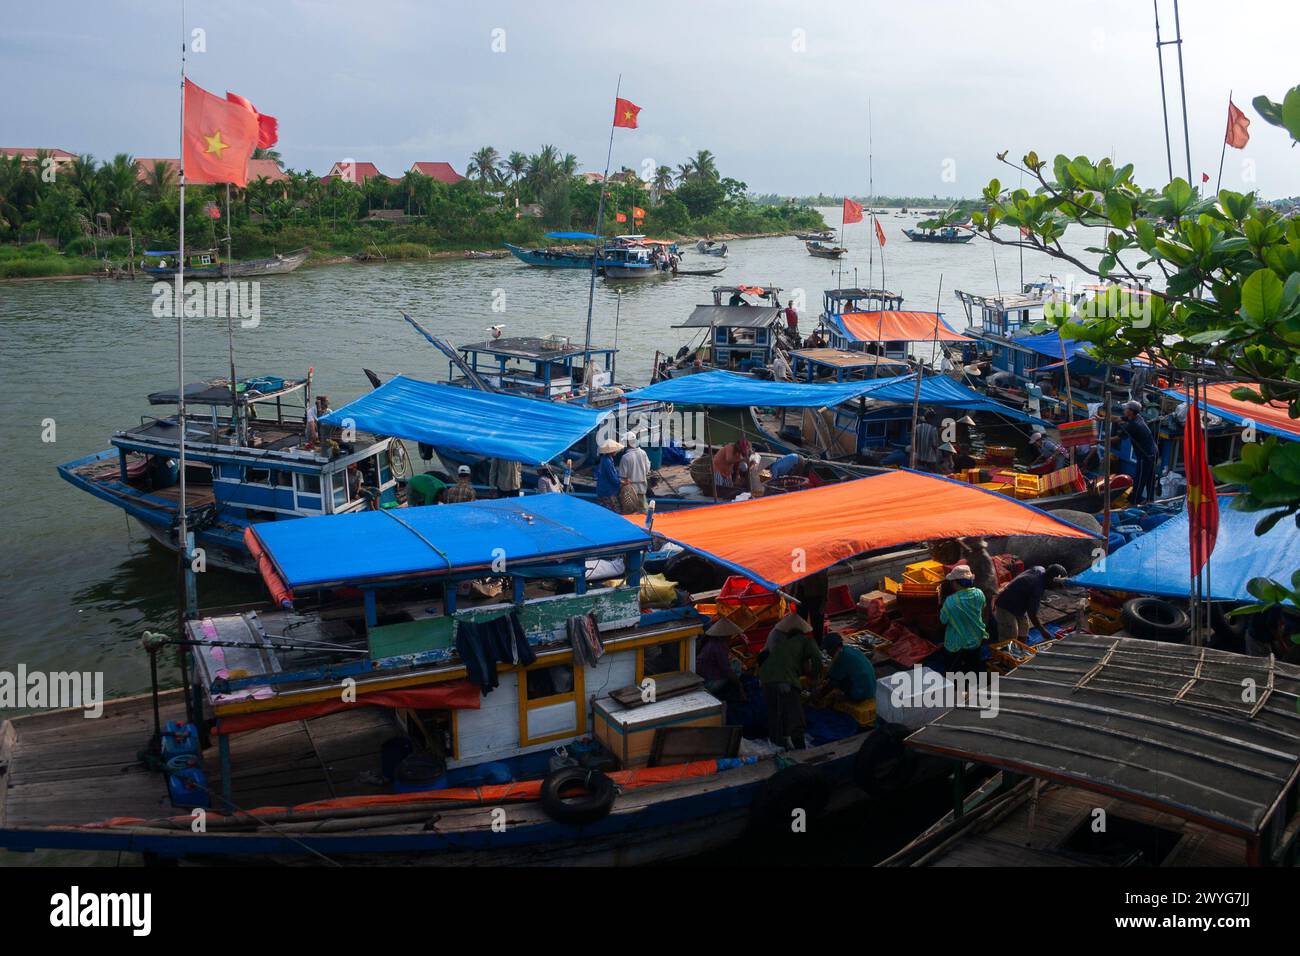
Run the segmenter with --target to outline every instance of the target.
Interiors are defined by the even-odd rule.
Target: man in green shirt
[[[946,576],[952,591],[942,604],[939,621],[945,626],[944,646],[947,653],[947,671],[951,673],[983,670],[980,653],[982,643],[989,638],[984,622],[985,595],[975,584],[973,573],[968,567],[958,565]]]
[[[815,681],[820,674],[822,665],[821,652],[810,636],[811,627],[805,620],[792,612],[776,624],[761,655],[758,675],[767,705],[769,738],[774,745],[803,750],[805,725],[802,703],[800,681],[805,674]]]
[[[829,633],[823,641],[823,650],[832,657],[825,684],[829,687],[829,698],[833,700],[842,698],[852,702],[859,702],[875,698],[876,689],[876,674],[871,660],[858,648],[844,646],[841,636],[836,633]]]

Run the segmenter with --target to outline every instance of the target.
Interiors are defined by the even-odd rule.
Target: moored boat
[[[810,241],[805,243],[806,248],[809,254],[815,257],[831,259],[838,259],[848,251],[845,247],[835,246],[828,245],[820,241]]]
[[[925,228],[903,229],[902,231],[912,242],[959,244],[970,242],[975,236],[974,232],[950,226],[935,228]]]

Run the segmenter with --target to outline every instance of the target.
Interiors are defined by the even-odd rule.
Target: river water
[[[0,427],[7,458],[0,472],[4,535],[0,563],[5,612],[0,617],[0,669],[102,670],[108,696],[144,692],[149,686],[147,657],[138,644],[143,629],[167,626],[175,615],[175,559],[112,507],[61,481],[55,465],[109,447],[108,436],[150,414],[146,393],[176,386],[175,321],[153,317],[151,282],[77,280],[0,284],[0,349],[5,387],[0,392]],[[236,331],[237,374],[297,377],[314,367],[316,392],[328,394],[335,408],[370,389],[361,368],[445,380],[448,363],[399,317],[402,309],[456,345],[486,339],[490,325],[504,324],[504,336],[561,334],[582,341],[589,281],[585,272],[531,268],[512,258],[354,264],[309,268],[261,282],[260,326]],[[705,301],[714,282],[776,285],[804,299],[800,328],[811,329],[825,288],[881,280],[881,250],[870,259],[869,222],[847,226],[844,241],[850,251],[840,264],[811,257],[793,237],[732,241],[725,261],[686,252],[683,267],[727,266],[719,279],[682,277],[614,286],[597,280],[592,342],[620,347],[619,380],[634,385],[647,383],[655,350],[674,351],[695,335],[672,327]],[[979,239],[964,245],[913,244],[899,231],[916,220],[891,214],[885,216],[884,283],[905,296],[905,307],[943,311],[956,328],[966,324],[954,288],[988,294],[1020,288],[1020,254]],[[228,367],[225,319],[194,319],[186,323],[186,380],[224,376]],[[211,569],[199,579],[200,606],[264,599],[258,580]],[[1066,275],[1065,263],[1026,253],[1023,280]],[[54,441],[44,441],[48,419],[54,422]],[[839,221],[839,209],[824,211],[827,222]]]

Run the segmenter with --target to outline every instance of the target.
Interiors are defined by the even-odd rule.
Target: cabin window
[[[311,474],[298,474],[296,478],[297,482],[297,489],[300,494],[319,495],[321,491],[321,481],[319,475]]]
[[[689,669],[689,663],[686,653],[684,640],[674,640],[667,642],[645,646],[637,649],[637,684],[646,676],[651,677],[669,673],[685,671]]]
[[[581,735],[586,729],[584,674],[582,666],[575,664],[571,654],[559,662],[537,663],[518,673],[519,711],[519,746],[528,746],[553,740]]]
[[[332,498],[335,507],[341,507],[347,504],[348,498],[346,475],[343,473],[335,473],[331,478]]]
[[[254,468],[250,467],[245,469],[244,483],[249,484],[265,485],[269,486],[271,482],[271,473],[269,469],[263,468]]]
[[[291,472],[280,470],[273,472],[275,487],[291,487],[293,483],[293,477]]]
[[[392,473],[390,463],[389,454],[386,450],[380,452],[377,457],[378,468],[379,472],[379,483],[380,487],[387,485],[392,479]]]

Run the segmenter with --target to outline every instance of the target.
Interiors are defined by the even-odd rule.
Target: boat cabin
[[[436,788],[441,772],[487,764],[517,778],[546,774],[546,757],[556,747],[599,732],[600,699],[613,690],[692,671],[700,618],[688,607],[642,614],[640,592],[642,564],[651,536],[619,515],[567,495],[543,495],[366,513],[249,529],[250,547],[258,554],[261,573],[279,609],[204,617],[189,623],[205,717],[218,737],[222,791],[230,798],[240,732],[340,710],[340,681],[354,680],[356,705],[375,704],[392,716],[390,735],[402,732],[439,772],[411,790]],[[721,706],[711,698],[684,719],[722,725]],[[340,608],[339,596],[360,591],[360,602]]]
[[[568,337],[554,334],[544,337],[521,337],[499,338],[460,347],[462,360],[468,368],[491,387],[508,393],[546,399],[571,396],[582,388],[585,365],[589,356],[594,368],[593,387],[600,388],[614,384],[617,349],[596,347],[585,349],[572,343]],[[461,369],[453,363],[450,368],[449,381],[453,384],[467,384],[466,376],[455,374]]]
[[[402,448],[388,438],[321,425],[315,444],[308,439],[307,412],[312,403],[309,378],[294,380],[268,376],[236,382],[235,386],[224,380],[189,384],[185,389],[186,514],[189,527],[196,530],[199,544],[213,548],[215,563],[249,571],[241,540],[243,528],[253,523],[394,506],[398,503],[398,471],[406,466]],[[160,543],[173,547],[179,503],[180,428],[176,413],[162,416],[142,415],[139,425],[113,433],[109,449],[60,466],[61,477],[78,487],[118,506],[141,521]],[[173,388],[148,395],[148,402],[156,406],[178,406],[179,396]]]
[[[902,310],[903,296],[883,289],[843,288],[824,291],[820,326],[833,350],[879,355],[897,362],[907,362],[910,352],[909,341],[866,341],[852,334],[844,325],[839,316],[855,313],[876,313]]]

